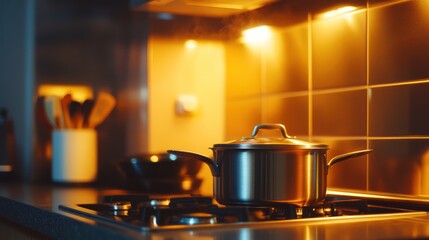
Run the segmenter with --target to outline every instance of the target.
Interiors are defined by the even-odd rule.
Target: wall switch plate
[[[179,94],[176,99],[176,114],[180,116],[191,115],[193,115],[197,110],[199,106],[199,100],[197,96],[192,94]]]

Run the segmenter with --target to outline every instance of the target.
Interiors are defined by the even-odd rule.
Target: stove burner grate
[[[151,210],[147,209],[143,209],[142,213],[142,218],[144,221],[148,220],[152,216],[154,216],[157,225],[162,226],[188,223],[192,225],[199,224],[231,223],[268,220],[267,216],[271,213],[272,209],[268,208],[228,207],[222,207],[212,206],[207,208],[205,207],[172,208],[156,208]]]
[[[129,218],[137,218],[138,221],[145,224],[154,223],[159,226],[180,225],[212,224],[221,223],[254,222],[272,220],[281,220],[307,218],[340,216],[342,215],[363,214],[368,212],[368,206],[366,200],[352,199],[331,199],[320,205],[300,207],[292,204],[279,204],[272,206],[253,207],[243,206],[220,206],[213,203],[213,199],[209,197],[194,196],[186,197],[160,198],[151,198],[146,195],[118,195],[116,196],[106,196],[103,198],[104,204],[108,206],[110,215],[124,217],[127,222]]]
[[[195,226],[206,227],[220,224],[249,223],[255,224],[270,221],[276,221],[302,219],[322,218],[353,215],[365,215],[377,213],[390,213],[401,212],[401,209],[394,209],[373,204],[367,200],[361,199],[334,197],[328,197],[322,204],[315,206],[306,206],[302,207],[290,204],[281,203],[267,206],[227,206],[219,205],[210,197],[195,196],[183,197],[163,197],[153,198],[147,195],[113,195],[103,197],[101,203],[89,204],[76,204],[82,209],[87,209],[90,211],[82,210],[75,210],[63,206],[62,209],[69,209],[76,213],[83,213],[88,217],[92,216],[98,219],[106,220],[112,223],[142,229],[155,229],[184,228],[187,226]]]

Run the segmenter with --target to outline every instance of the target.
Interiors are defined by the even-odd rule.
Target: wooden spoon
[[[75,126],[73,126],[69,110],[69,106],[72,100],[72,98],[71,94],[66,94],[61,100],[61,107],[63,115],[65,128],[72,128]]]
[[[98,96],[94,104],[94,106],[89,116],[88,122],[88,126],[89,128],[93,128],[97,126],[103,121],[104,121],[116,105],[116,101],[114,97],[110,94],[106,92],[102,91],[98,94]]]
[[[64,121],[60,100],[60,98],[56,96],[46,96],[44,102],[45,112],[47,116],[48,120],[53,127],[54,128],[64,128]]]
[[[48,120],[48,121],[52,127],[52,128],[56,128],[58,127],[55,120],[55,109],[54,102],[53,98],[48,96],[44,98],[44,109],[46,116]]]
[[[83,125],[82,104],[80,102],[72,100],[69,105],[68,107],[70,116],[71,122],[74,128],[82,128],[83,126]]]
[[[86,128],[88,127],[89,117],[91,113],[94,106],[94,100],[92,99],[87,99],[83,102],[82,107],[83,123],[83,127]]]

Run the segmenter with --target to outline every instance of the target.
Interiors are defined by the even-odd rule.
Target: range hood
[[[226,17],[231,15],[238,14],[248,11],[254,10],[278,1],[279,0],[131,0],[130,4],[133,10],[160,13],[168,13],[180,15],[185,15],[209,17]]]

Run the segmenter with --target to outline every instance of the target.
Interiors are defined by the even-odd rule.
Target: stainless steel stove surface
[[[168,230],[191,229],[236,227],[247,228],[265,226],[276,224],[312,223],[320,223],[336,221],[355,221],[385,218],[426,217],[429,210],[429,200],[425,198],[412,198],[399,196],[367,194],[333,191],[328,191],[328,195],[323,204],[309,207],[299,207],[287,204],[280,204],[264,206],[225,206],[217,204],[211,197],[197,196],[182,196],[178,197],[164,196],[153,196],[136,194],[128,195],[114,195],[104,196],[99,203],[81,203],[71,206],[59,205],[61,210],[94,220],[124,228],[144,232],[154,232]]]

